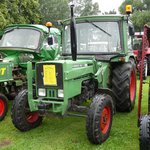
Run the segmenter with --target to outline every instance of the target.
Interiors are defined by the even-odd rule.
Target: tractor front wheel
[[[28,104],[28,93],[26,89],[21,91],[20,91],[18,95],[16,97],[13,104],[11,114],[12,121],[15,127],[21,131],[27,131],[31,129],[39,126],[42,122],[42,118],[43,117],[39,116],[38,112],[31,112]]]
[[[113,110],[112,98],[108,95],[102,94],[104,95],[98,94],[96,94],[93,99],[93,101],[90,106],[90,109],[88,111],[86,123],[87,136],[90,142],[96,144],[100,144],[104,142],[109,136],[112,124]]]
[[[146,116],[142,117],[140,124],[140,130],[139,135],[140,133],[139,137],[140,136],[139,140],[140,142],[140,150],[150,150],[150,132],[149,134],[150,128],[150,116],[148,115],[144,115]]]
[[[2,121],[5,117],[7,113],[8,109],[8,99],[2,94],[0,94],[0,121]]]

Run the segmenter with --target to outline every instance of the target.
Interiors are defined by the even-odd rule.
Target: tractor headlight
[[[58,89],[58,97],[63,98],[64,96],[64,91],[62,89]]]
[[[38,95],[41,96],[46,96],[46,89],[40,88],[38,90]]]

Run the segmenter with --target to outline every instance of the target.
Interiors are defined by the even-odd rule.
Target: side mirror
[[[48,37],[48,45],[53,45],[53,38],[52,37]]]
[[[129,34],[130,36],[134,36],[135,32],[134,27],[133,26],[129,26]]]

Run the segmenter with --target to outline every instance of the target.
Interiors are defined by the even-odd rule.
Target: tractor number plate
[[[51,85],[56,86],[57,85],[56,74],[56,69],[55,65],[44,65],[43,68],[44,80],[43,78],[44,82],[44,85]]]

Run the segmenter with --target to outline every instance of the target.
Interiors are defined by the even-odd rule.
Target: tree
[[[148,11],[149,9],[150,11],[150,0],[144,0],[144,4]]]
[[[150,27],[150,11],[147,11],[139,12],[138,11],[134,13],[131,17],[131,19],[135,27],[135,30],[138,31],[142,31],[145,24],[148,24]]]
[[[104,12],[103,15],[116,14],[118,13],[115,11],[115,9],[114,9],[112,10],[111,10],[108,12]]]
[[[39,5],[38,0],[23,0],[25,1],[17,0],[1,0],[0,5],[0,28],[4,28],[5,26],[10,24],[25,23],[30,23],[32,22],[39,23],[40,19],[39,17],[39,13],[38,9]]]
[[[55,24],[55,23],[57,20],[61,20],[65,19],[69,17],[69,11],[68,0],[39,0],[40,5],[39,10],[40,8],[41,17],[41,21],[44,25],[47,21],[50,21]]]
[[[1,1],[0,4],[0,9],[1,7],[0,12],[0,29],[2,29],[6,26],[7,22],[7,21],[5,17],[7,12],[6,3],[3,2],[5,1]]]
[[[83,16],[94,15],[98,15],[99,12],[100,14],[99,5],[96,1],[96,3],[92,3],[92,0],[75,0],[75,6],[76,4],[75,11],[76,15],[79,16]]]
[[[143,26],[146,24],[150,24],[150,1],[148,0],[143,0],[143,2],[140,0],[125,0],[121,5],[119,8],[119,10],[121,14],[125,14],[125,6],[129,4],[130,6],[131,4],[133,8],[133,12],[130,19],[131,19],[135,27],[136,32],[137,31],[139,31],[143,30]]]
[[[50,21],[55,24],[56,21],[59,20],[63,20],[70,17],[70,9],[68,3],[69,5],[69,0],[50,0],[52,1],[46,0],[39,0],[40,5],[41,21],[43,23],[47,23],[45,22]],[[99,11],[99,7],[98,3],[92,3],[92,0],[75,0],[75,12],[76,16],[82,16],[93,15],[97,15]]]

